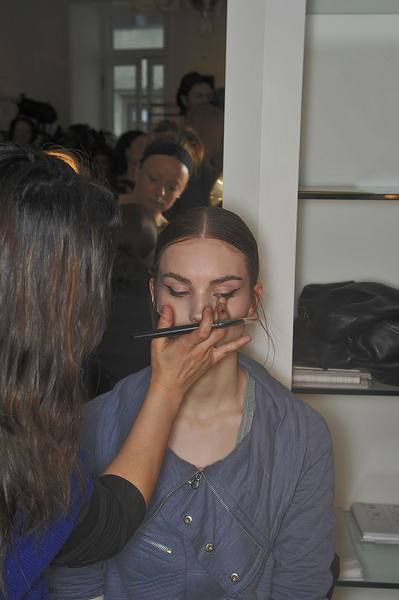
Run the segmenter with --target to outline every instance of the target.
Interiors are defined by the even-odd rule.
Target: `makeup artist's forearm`
[[[183,396],[183,392],[175,391],[170,391],[157,384],[151,384],[142,407],[120,451],[104,473],[117,475],[126,479],[135,485],[142,493],[146,503],[148,503],[158,478],[159,473],[167,446],[171,429]]]

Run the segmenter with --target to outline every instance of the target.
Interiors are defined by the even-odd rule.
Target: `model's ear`
[[[251,317],[257,315],[257,307],[263,292],[263,285],[259,282],[257,282],[254,287],[252,291],[252,302],[248,312],[247,316]]]

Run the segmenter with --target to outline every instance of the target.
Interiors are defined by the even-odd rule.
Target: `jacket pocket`
[[[270,553],[269,544],[263,545],[256,539],[251,531],[242,520],[229,507],[208,482],[213,495],[203,499],[203,509],[195,520],[196,526],[189,534],[196,553],[197,559],[202,566],[224,591],[227,598],[251,599],[256,597],[255,592],[265,564]],[[207,510],[207,501],[210,501],[209,510]]]
[[[170,542],[162,537],[155,535],[150,536],[142,534],[136,534],[132,540],[125,548],[118,558],[119,567],[127,578],[131,576],[135,578],[139,577],[152,578],[162,575],[166,575],[174,568],[175,560],[175,554],[173,546]]]

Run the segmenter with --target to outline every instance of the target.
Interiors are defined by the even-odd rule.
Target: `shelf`
[[[345,550],[343,542],[345,536],[349,536],[350,542],[356,557],[361,565],[363,573],[363,579],[344,579],[341,575],[336,585],[339,587],[356,587],[390,589],[399,589],[399,572],[398,568],[399,560],[399,545],[393,544],[379,544],[360,541],[360,533],[354,521],[350,511],[341,511],[342,519],[337,519],[338,527],[336,531],[336,546],[337,552],[343,559],[345,555]],[[343,527],[345,531],[340,530]]]
[[[363,189],[355,187],[313,186],[299,186],[298,199],[336,200],[399,200],[399,193],[396,189],[385,187]]]
[[[351,388],[319,387],[320,388],[312,387],[292,386],[292,392],[297,394],[340,395],[364,395],[387,396],[399,396],[399,386],[393,386],[387,385],[377,382],[373,382],[368,388],[362,389]]]

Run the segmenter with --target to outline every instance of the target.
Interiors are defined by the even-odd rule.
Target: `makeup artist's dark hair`
[[[180,212],[159,234],[155,251],[153,270],[155,278],[158,273],[160,259],[163,252],[170,245],[194,238],[208,238],[220,240],[229,244],[245,255],[249,275],[251,288],[257,283],[259,272],[259,259],[257,243],[251,231],[242,219],[235,213],[219,207],[198,207]]]
[[[79,474],[78,455],[81,409],[85,395],[81,374],[81,360],[94,349],[102,337],[108,305],[113,252],[113,226],[118,222],[118,211],[113,195],[100,185],[74,172],[72,168],[60,159],[30,148],[0,143],[0,476],[0,572],[18,515],[18,532],[22,534],[43,527],[67,509],[70,496],[70,478],[73,473]]]

